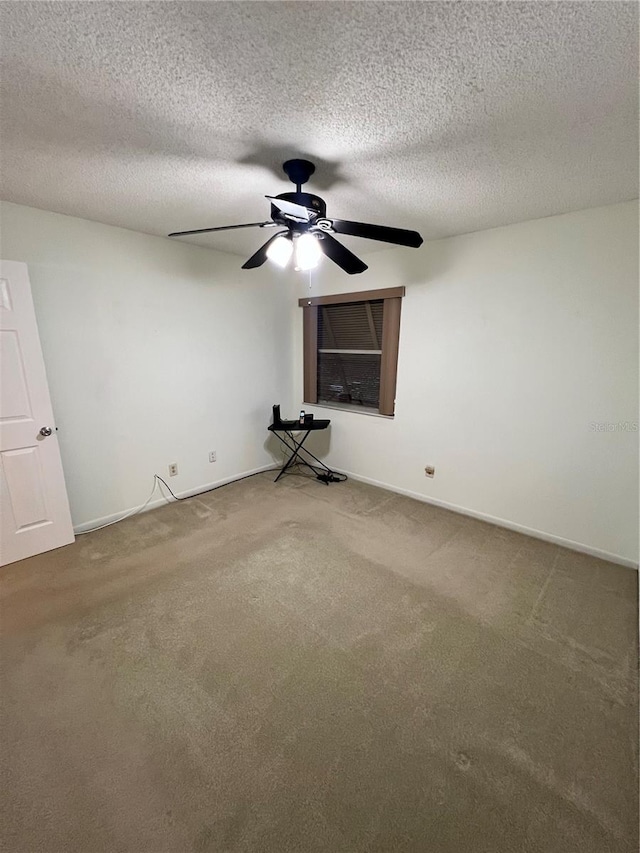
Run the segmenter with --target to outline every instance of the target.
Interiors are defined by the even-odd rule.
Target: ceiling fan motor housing
[[[303,159],[291,159],[283,163],[283,170],[291,181],[299,188],[302,184],[306,183],[315,171],[315,165],[310,161]]]
[[[288,193],[279,194],[276,198],[291,202],[305,207],[317,214],[317,218],[326,218],[326,202],[321,198],[312,194],[301,192],[290,192]],[[271,217],[276,222],[287,222],[280,211],[271,203]]]

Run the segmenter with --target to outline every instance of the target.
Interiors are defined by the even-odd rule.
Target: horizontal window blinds
[[[322,402],[350,404],[377,409],[379,404],[380,386],[380,354],[364,355],[349,355],[318,352],[318,400]]]
[[[377,409],[379,404],[381,355],[383,322],[383,300],[319,306],[318,314],[317,388],[319,401],[348,404]]]
[[[376,301],[349,303],[321,306],[318,312],[318,349],[359,350],[381,350],[383,314],[383,300]]]

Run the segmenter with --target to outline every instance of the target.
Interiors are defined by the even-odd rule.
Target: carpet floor
[[[293,475],[274,485],[271,474],[263,474],[194,499],[155,510],[78,539],[75,544],[7,567],[0,572],[2,617],[2,849],[11,853],[180,853],[192,851],[271,853],[403,853],[629,853],[637,851],[637,572],[352,481],[328,486]]]

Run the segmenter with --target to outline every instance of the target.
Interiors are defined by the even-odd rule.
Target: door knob
[[[51,436],[52,432],[52,428],[50,427],[42,427],[39,432],[40,436],[46,437]]]

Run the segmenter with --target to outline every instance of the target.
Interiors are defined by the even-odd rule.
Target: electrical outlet
[[[426,466],[425,469],[425,476],[431,478],[433,478],[435,474],[435,467],[431,466]]]
[[[216,451],[213,451],[209,452],[209,462],[212,463],[216,462]]]
[[[172,476],[176,476],[178,473],[178,467],[177,463],[170,463],[168,467],[169,475]]]

